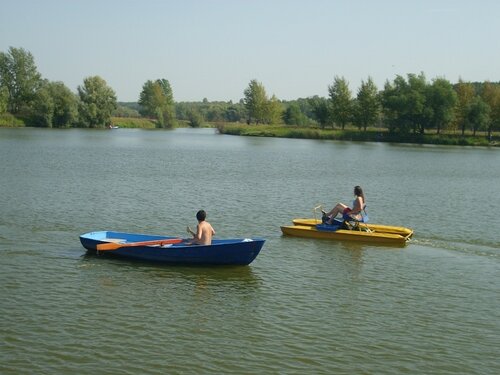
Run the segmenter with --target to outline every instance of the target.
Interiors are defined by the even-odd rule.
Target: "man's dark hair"
[[[204,221],[206,218],[206,212],[203,210],[199,210],[196,215],[197,220],[200,221]]]

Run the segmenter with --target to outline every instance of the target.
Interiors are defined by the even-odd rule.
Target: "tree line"
[[[118,105],[115,92],[100,76],[91,76],[84,79],[82,85],[78,86],[76,95],[61,82],[53,82],[42,78],[36,67],[33,55],[22,48],[10,47],[7,52],[0,52],[0,116],[7,118],[11,116],[22,120],[32,126],[61,128],[66,127],[86,127],[93,128],[110,126],[112,116],[125,112],[127,116],[135,116],[136,111]],[[139,108],[138,115],[154,119],[158,127],[174,127],[175,119],[174,101],[172,90],[168,81],[163,79],[145,81],[138,102]]]
[[[344,129],[348,124],[365,131],[370,127],[386,128],[392,133],[413,134],[424,134],[428,130],[432,130],[439,134],[444,130],[460,131],[462,135],[469,130],[475,135],[478,130],[486,131],[490,138],[493,131],[500,131],[500,84],[491,82],[477,83],[460,81],[454,85],[444,78],[437,78],[429,82],[423,73],[417,74],[409,74],[405,77],[398,75],[392,82],[386,81],[383,90],[379,90],[370,77],[362,82],[354,97],[345,78],[336,76],[332,84],[328,86],[328,98],[318,96],[287,102],[278,102],[274,96],[269,99],[262,84],[253,79],[246,90],[242,104],[246,110],[246,123],[258,123],[275,124],[281,119],[284,124],[304,126],[318,125],[322,128],[333,127]]]
[[[190,127],[198,127],[207,122],[236,122],[249,124],[280,124],[303,127],[342,128],[353,126],[365,131],[369,128],[386,128],[390,133],[419,134],[432,130],[438,133],[445,131],[473,132],[486,131],[490,138],[493,131],[500,131],[500,84],[491,82],[473,83],[460,80],[455,85],[442,77],[428,81],[423,73],[404,76],[397,75],[392,82],[388,80],[380,91],[370,77],[363,81],[354,96],[345,77],[335,76],[333,82],[328,86],[328,97],[316,96],[289,101],[279,100],[275,95],[269,96],[263,84],[253,79],[243,93],[243,98],[238,102],[210,102],[206,99],[200,102],[175,102],[171,85],[166,78],[145,81],[136,103],[118,103],[113,89],[99,76],[86,77],[74,95],[62,82],[51,82],[42,78],[38,71],[31,53],[21,48],[10,47],[7,52],[0,52],[0,116],[12,115],[23,119],[31,125],[45,127],[103,127],[111,125],[111,116],[141,117],[153,120],[157,127],[170,128],[176,126],[178,121],[186,121]]]

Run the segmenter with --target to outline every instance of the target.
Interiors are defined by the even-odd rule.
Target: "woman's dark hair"
[[[363,202],[365,202],[365,198],[362,188],[359,186],[355,186],[354,188],[354,192],[356,196],[361,196],[363,200]]]
[[[200,221],[204,221],[206,218],[206,212],[203,210],[199,210],[196,215],[197,220]]]

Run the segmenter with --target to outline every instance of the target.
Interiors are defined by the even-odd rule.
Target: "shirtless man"
[[[206,245],[211,245],[213,235],[215,235],[215,232],[211,224],[205,221],[206,217],[206,212],[203,210],[199,210],[196,215],[198,222],[196,234],[188,225],[187,230],[193,236],[193,240],[189,242],[189,244]]]

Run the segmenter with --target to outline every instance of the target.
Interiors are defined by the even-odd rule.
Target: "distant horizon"
[[[392,0],[373,2],[358,0],[313,0],[306,3],[298,0],[217,0],[153,1],[113,0],[101,1],[20,0],[3,4],[0,16],[0,51],[6,52],[9,47],[23,48],[33,54],[38,70],[45,79],[62,82],[74,93],[87,76],[101,76],[114,91],[119,102],[137,102],[144,82],[164,78],[170,82],[176,102],[220,101],[238,103],[244,96],[243,92],[253,78],[264,84],[268,95],[287,101],[314,96],[326,97],[335,76],[344,77],[354,95],[362,82],[371,77],[380,91],[387,80],[391,81],[398,75],[425,73],[426,79],[444,78],[455,84],[460,79],[469,82],[500,82],[500,74],[495,64],[500,60],[500,50],[496,36],[500,35],[500,2],[489,0],[473,3],[463,0],[423,0],[411,3]]]

